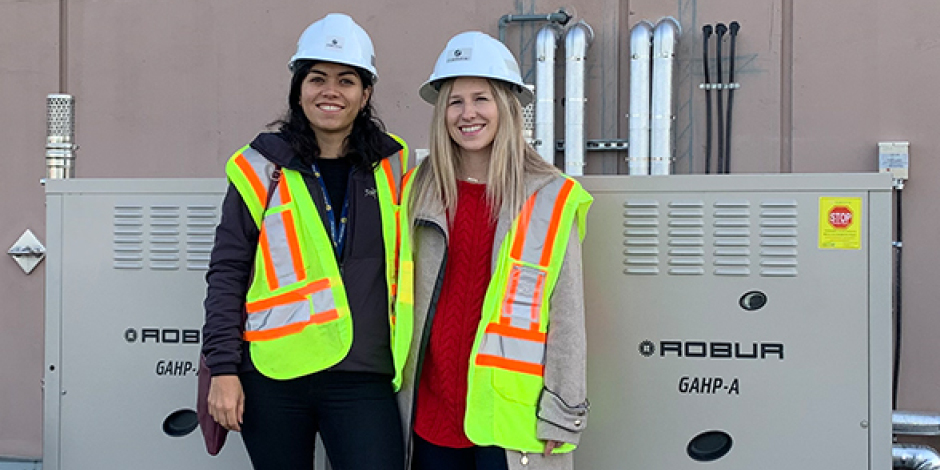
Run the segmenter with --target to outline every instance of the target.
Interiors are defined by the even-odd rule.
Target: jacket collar
[[[283,134],[279,132],[265,132],[258,135],[251,143],[251,147],[255,149],[273,163],[288,169],[309,173],[311,172],[310,168],[302,162],[301,158],[295,154],[292,147]],[[395,154],[402,149],[401,145],[393,138],[383,133],[381,141],[380,153],[385,157]]]

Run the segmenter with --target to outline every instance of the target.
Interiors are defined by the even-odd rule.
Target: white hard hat
[[[472,31],[458,34],[449,41],[437,61],[430,77],[419,89],[419,95],[428,103],[435,104],[439,93],[440,83],[447,79],[459,77],[477,77],[500,80],[508,83],[524,107],[533,100],[533,93],[522,81],[519,66],[509,49],[501,42],[482,32]]]
[[[352,66],[366,70],[371,74],[373,83],[378,79],[375,63],[375,57],[373,44],[368,34],[346,14],[332,13],[313,23],[303,32],[298,41],[297,49],[288,66],[293,72],[295,63],[299,60],[313,60],[331,62]]]

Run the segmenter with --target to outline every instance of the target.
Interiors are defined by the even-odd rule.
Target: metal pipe
[[[902,198],[903,190],[899,188],[894,191],[895,199],[895,240],[892,245],[894,249],[893,310],[895,322],[895,334],[892,379],[892,409],[897,410],[900,379],[903,335],[902,324],[902,298],[902,265],[903,243],[903,209]]]
[[[65,179],[74,177],[75,151],[77,147],[74,143],[74,96],[65,94],[49,94],[47,98],[47,139],[45,156],[48,179]]]
[[[585,147],[584,128],[585,105],[586,101],[585,92],[585,68],[586,55],[594,36],[592,28],[581,20],[567,31],[565,44],[566,60],[565,131],[565,172],[570,175],[575,176],[583,175]]]
[[[894,434],[903,435],[928,436],[940,436],[940,415],[936,414],[928,414],[899,411],[892,412],[892,429]]]
[[[541,28],[537,34],[536,45],[537,50],[536,77],[535,129],[536,149],[543,159],[554,165],[555,155],[554,143],[555,139],[555,110],[554,106],[555,84],[555,52],[560,34],[559,28],[552,23]]]
[[[653,32],[652,81],[650,152],[650,175],[666,175],[670,174],[674,144],[674,127],[675,117],[674,110],[676,49],[681,28],[675,19],[668,17],[660,20],[655,27]]]
[[[637,23],[631,30],[630,43],[630,64],[629,133],[628,172],[632,175],[648,175],[650,158],[650,136],[651,56],[653,33],[653,25],[649,22],[644,20]]]
[[[892,448],[893,468],[903,468],[917,470],[940,470],[940,457],[934,449],[928,446],[908,444],[894,444]]]
[[[735,78],[735,68],[736,38],[741,25],[736,21],[732,21],[729,26],[729,31],[730,37],[728,84],[729,84],[725,126],[725,169],[730,174],[732,122],[733,96],[736,87]]]
[[[716,34],[716,59],[717,87],[716,92],[717,106],[717,165],[718,163],[717,173],[721,174],[728,173],[727,169],[724,166],[724,123],[723,98],[722,91],[723,87],[722,64],[722,54],[721,49],[724,35],[727,31],[727,26],[722,23],[718,23],[715,28]]]
[[[557,11],[549,14],[520,14],[516,15],[510,14],[503,15],[498,21],[498,33],[499,41],[505,43],[505,30],[511,22],[522,22],[545,21],[559,24],[565,26],[572,17],[569,13],[562,8]]]

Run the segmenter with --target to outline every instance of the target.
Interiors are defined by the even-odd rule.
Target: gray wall
[[[196,2],[180,0],[21,0],[0,2],[0,142],[4,143],[6,169],[0,173],[0,242],[9,247],[27,227],[45,240],[42,177],[45,94],[64,91],[77,97],[77,177],[152,177],[221,176],[225,159],[283,111],[289,77],[286,65],[302,29],[331,10],[349,13],[370,32],[376,46],[380,79],[376,93],[377,108],[390,130],[404,136],[415,149],[425,147],[430,109],[415,94],[449,36],[471,28],[497,35],[497,18],[508,13],[548,13],[564,6],[591,25],[596,35],[587,65],[589,93],[586,138],[626,138],[628,101],[626,89],[629,28],[638,20],[674,16],[683,28],[680,46],[676,171],[701,171],[704,148],[704,94],[696,87],[701,81],[701,25],[738,20],[742,26],[736,57],[741,90],[736,91],[732,163],[735,172],[852,172],[877,170],[877,141],[910,140],[913,177],[905,190],[904,353],[900,408],[940,411],[940,374],[934,365],[940,349],[933,337],[940,328],[940,317],[932,313],[940,253],[929,242],[939,225],[934,200],[940,193],[935,184],[940,167],[931,157],[940,149],[940,138],[932,118],[940,99],[932,87],[940,72],[940,38],[934,29],[940,18],[940,4],[930,0],[893,1],[727,0],[586,0],[573,4],[528,0],[474,2],[450,0],[370,1],[233,0]],[[41,452],[42,304],[43,266],[27,276],[10,260],[0,265],[0,455],[38,457]],[[531,80],[536,25],[512,25],[507,40]],[[623,168],[622,154],[589,153],[587,173],[614,173]]]

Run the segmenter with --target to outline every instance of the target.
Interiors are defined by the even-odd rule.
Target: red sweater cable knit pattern
[[[428,349],[425,354],[417,395],[417,406],[414,430],[422,439],[439,446],[454,448],[466,448],[474,445],[466,436],[463,425],[466,411],[467,381],[470,354],[481,317],[482,304],[491,275],[491,261],[496,225],[485,199],[485,185],[459,181],[457,212],[450,225],[446,267],[443,282],[432,325]]]

